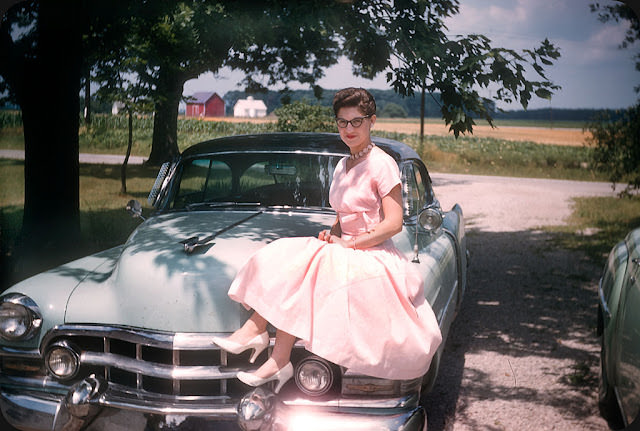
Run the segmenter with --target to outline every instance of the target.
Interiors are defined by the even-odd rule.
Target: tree
[[[9,98],[21,107],[25,145],[25,196],[24,213],[17,259],[26,267],[37,262],[37,266],[44,267],[57,264],[56,260],[65,254],[60,252],[77,248],[80,232],[79,189],[79,140],[78,135],[80,106],[79,95],[83,65],[89,47],[119,45],[119,40],[110,38],[123,32],[114,30],[123,22],[121,12],[128,13],[128,7],[114,7],[111,2],[98,0],[90,2],[71,0],[63,2],[22,1],[8,10],[0,27],[0,94],[8,92]],[[43,100],[48,102],[43,110]],[[24,269],[31,272],[37,268]]]
[[[640,99],[635,105],[622,111],[619,119],[612,120],[609,113],[605,113],[598,119],[593,121],[586,125],[592,136],[590,142],[594,147],[592,159],[595,168],[607,173],[610,181],[614,184],[626,181],[626,187],[619,195],[631,195],[631,191],[640,189]],[[620,45],[620,49],[628,49],[640,40],[640,21],[638,15],[627,5],[619,4],[603,6],[596,3],[590,5],[591,11],[599,14],[599,18],[602,22],[617,21],[627,21],[630,25],[624,40]],[[636,69],[640,72],[640,52],[635,53]],[[635,91],[640,94],[640,86],[636,86]]]
[[[322,74],[322,69],[336,62],[338,55],[338,44],[331,38],[334,32],[325,27],[328,20],[321,18],[329,13],[334,21],[338,18],[330,2],[317,0],[307,2],[271,0],[263,2],[166,2],[174,6],[165,15],[141,16],[133,28],[135,38],[130,50],[130,56],[139,59],[141,67],[135,69],[144,80],[152,84],[155,107],[152,148],[148,164],[158,164],[178,155],[177,132],[177,111],[185,82],[207,71],[215,72],[225,65],[244,70],[255,71],[269,77],[270,82],[287,82],[293,80],[305,83],[314,83]],[[261,91],[264,87],[248,75],[245,88],[252,93]],[[337,26],[337,21],[331,24]]]
[[[126,177],[126,172],[128,163],[131,153],[133,142],[133,114],[148,113],[152,111],[152,103],[148,100],[147,95],[149,91],[145,84],[140,81],[138,75],[125,74],[118,68],[112,70],[103,63],[115,64],[114,62],[104,59],[102,66],[98,68],[99,72],[95,79],[102,84],[97,95],[100,101],[115,103],[121,103],[128,118],[128,135],[127,148],[124,160],[121,166],[121,194],[127,194]]]
[[[82,37],[87,11],[76,2],[23,2],[9,10],[1,30],[0,71],[13,97],[19,104],[22,110],[25,144],[25,204],[22,230],[23,246],[30,251],[43,251],[38,256],[44,256],[62,245],[69,245],[78,241],[80,233],[79,204],[78,124]],[[14,41],[8,21],[12,21],[22,25],[23,35]],[[56,104],[53,109],[47,109],[43,116],[42,101],[43,97]]]
[[[405,109],[399,105],[390,101],[389,103],[385,104],[383,108],[379,114],[380,117],[399,118],[407,118],[407,113]]]

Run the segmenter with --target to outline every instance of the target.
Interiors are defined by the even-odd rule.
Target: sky
[[[596,0],[460,0],[459,14],[447,19],[448,34],[451,39],[457,35],[482,34],[491,39],[493,45],[516,50],[536,48],[546,37],[561,51],[561,57],[551,66],[546,68],[548,78],[562,88],[555,93],[551,101],[534,97],[529,104],[528,109],[553,108],[557,109],[568,108],[624,108],[634,104],[638,96],[633,89],[640,84],[640,72],[636,72],[633,56],[640,48],[639,41],[630,49],[618,49],[628,26],[624,23],[601,23],[596,14],[591,12],[588,5]],[[351,71],[351,63],[343,58],[339,63],[326,71],[325,77],[318,82],[324,89],[337,89],[349,86],[360,86],[365,88],[390,89],[383,72],[373,80],[355,77]],[[218,74],[207,73],[185,83],[184,94],[189,95],[199,91],[214,91],[223,96],[228,91],[243,89],[237,85],[243,77],[241,73],[223,69]],[[517,104],[497,104],[507,110],[522,110],[521,105]],[[542,79],[531,71],[526,78],[533,81]],[[292,82],[290,88],[309,88]],[[600,4],[613,3],[605,0]],[[481,95],[491,96],[488,92]]]

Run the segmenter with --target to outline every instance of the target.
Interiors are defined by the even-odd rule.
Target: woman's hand
[[[351,247],[350,242],[346,241],[339,236],[331,234],[330,230],[324,230],[319,232],[318,237],[319,240],[329,242],[327,243],[337,244],[347,248]]]
[[[318,239],[322,241],[330,242],[331,236],[330,230],[321,230],[318,235]]]

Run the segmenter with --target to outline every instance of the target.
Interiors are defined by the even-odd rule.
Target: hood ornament
[[[244,218],[218,231],[217,232],[202,239],[198,236],[194,236],[181,241],[180,242],[184,248],[184,253],[191,254],[199,248],[205,246],[210,245],[208,244],[219,235],[226,232],[259,215],[264,211],[259,211]]]
[[[215,237],[215,235],[211,235],[204,238],[200,239],[200,237],[196,236],[191,237],[179,242],[184,246],[184,253],[191,254],[198,249],[209,244]]]

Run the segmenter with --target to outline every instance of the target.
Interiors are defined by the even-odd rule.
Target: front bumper
[[[146,398],[135,402],[120,388],[101,379],[92,376],[78,383],[65,396],[36,391],[27,392],[5,387],[0,390],[0,407],[5,418],[12,426],[22,430],[141,430],[252,430],[294,431],[333,430],[407,430],[426,431],[426,413],[413,396],[393,405],[389,400],[373,401],[369,408],[362,399],[355,402],[340,402],[280,401],[272,392],[259,388],[251,391],[238,403],[216,400],[206,403],[201,400],[182,400],[178,403],[170,403],[157,399]]]

